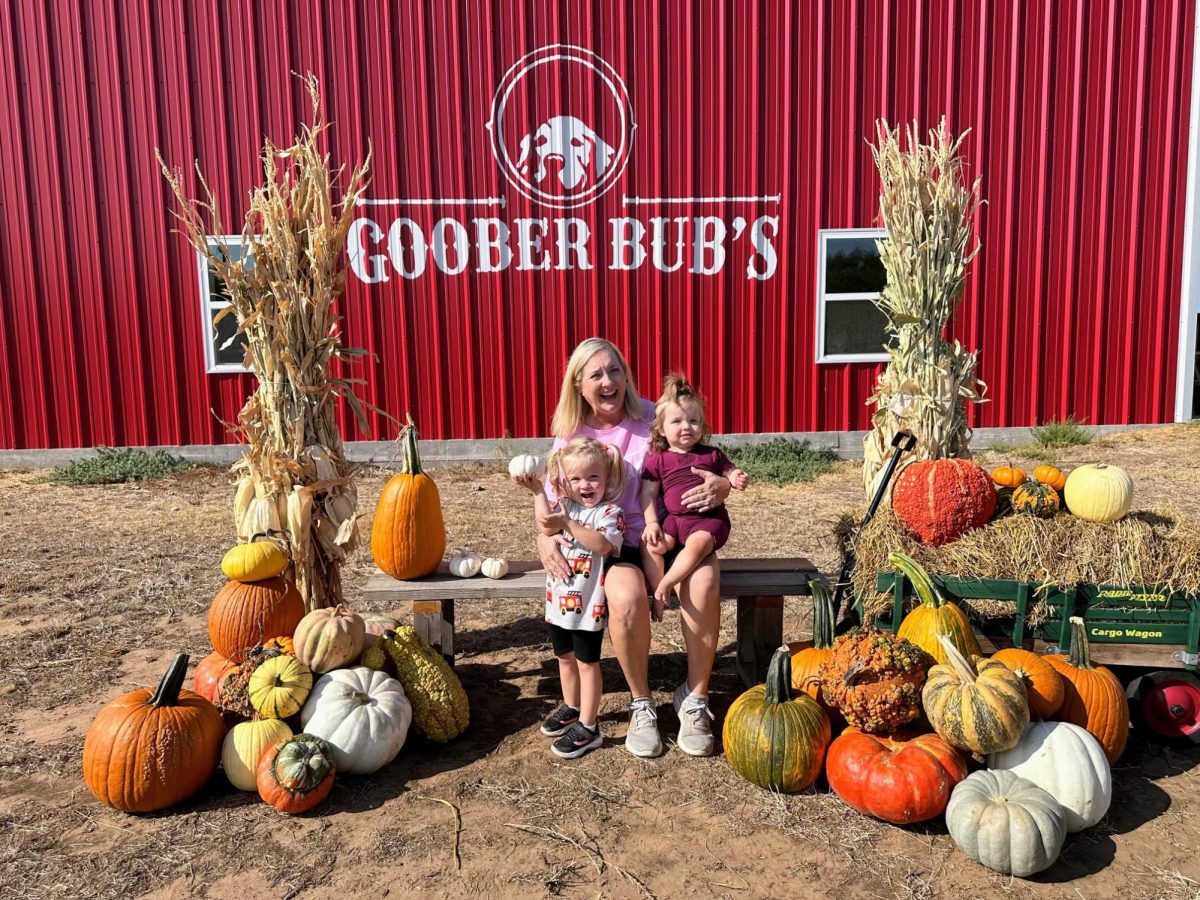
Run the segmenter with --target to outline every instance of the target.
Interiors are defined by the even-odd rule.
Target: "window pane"
[[[247,338],[244,333],[237,336],[229,346],[223,347],[225,343],[237,330],[237,316],[231,312],[215,325],[214,346],[214,360],[217,365],[233,365],[242,366]],[[221,309],[213,309],[211,314],[214,318]]]
[[[206,266],[208,272],[209,292],[210,302],[229,302],[230,298],[225,289],[224,281],[218,277],[211,266]],[[243,259],[243,250],[240,244],[228,246],[230,260],[237,261]],[[209,246],[213,253],[219,256],[220,252],[214,242],[210,242]]]
[[[825,287],[826,293],[876,293],[882,290],[886,282],[886,275],[875,244],[875,238],[857,237],[853,238],[827,238],[826,280]]]
[[[824,351],[826,355],[881,353],[885,352],[886,328],[887,317],[871,301],[859,300],[827,301],[825,305],[825,340]]]

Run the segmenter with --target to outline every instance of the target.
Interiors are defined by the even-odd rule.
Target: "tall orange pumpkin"
[[[830,593],[823,583],[810,579],[808,583],[813,602],[814,620],[811,641],[789,643],[788,648],[791,658],[791,686],[794,693],[806,692],[825,709],[833,731],[838,733],[845,725],[845,721],[837,710],[825,703],[821,693],[820,666],[832,657],[835,637],[835,614]]]
[[[292,583],[281,576],[254,582],[229,581],[218,592],[209,608],[208,623],[209,638],[215,651],[235,663],[243,662],[248,651],[270,638],[281,636],[291,636],[306,611],[303,599]]]
[[[371,542],[372,555],[377,566],[385,573],[397,579],[419,578],[436,570],[444,554],[446,537],[438,489],[433,480],[422,471],[417,444],[417,430],[410,417],[401,435],[405,455],[400,471],[385,484],[378,503],[372,527]]]
[[[85,739],[82,758],[83,778],[90,791],[105,805],[127,812],[150,812],[178,804],[204,785],[218,766],[224,735],[224,726],[220,715],[210,701],[182,688],[187,669],[188,655],[178,654],[154,691],[146,687],[124,694],[104,707],[93,722]]]
[[[1124,751],[1128,737],[1130,720],[1125,691],[1119,679],[1106,667],[1093,665],[1090,659],[1090,650],[1082,617],[1070,617],[1071,647],[1069,654],[1046,656],[1047,660],[1064,679],[1064,700],[1055,718],[1084,728],[1095,737],[1102,747],[1110,764],[1116,762]]]

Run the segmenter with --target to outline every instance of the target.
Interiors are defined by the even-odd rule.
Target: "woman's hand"
[[[536,475],[531,474],[520,476],[510,476],[511,480],[516,484],[526,489],[535,494],[539,493],[543,487],[543,480]]]
[[[548,575],[558,581],[565,581],[571,576],[571,571],[567,564],[560,547],[565,541],[561,535],[548,535],[539,533],[536,538],[536,545],[539,559]]]
[[[704,479],[704,483],[685,492],[681,498],[688,509],[698,512],[705,512],[722,504],[730,493],[731,485],[729,479],[706,470],[693,467],[690,471]]]

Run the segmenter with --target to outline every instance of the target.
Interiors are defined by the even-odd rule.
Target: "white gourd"
[[[1077,832],[1092,826],[1101,820],[1110,806],[1112,794],[1111,772],[1103,749],[1095,738],[1083,728],[1066,722],[1036,722],[1028,726],[1016,748],[991,755],[988,760],[988,768],[1008,770],[1042,788],[1054,797],[1064,809],[1067,832]]]
[[[304,732],[323,738],[331,747],[338,772],[364,774],[375,772],[396,758],[406,739],[412,717],[411,705],[400,682],[383,672],[361,666],[329,672],[318,680],[300,713]]]
[[[954,787],[945,815],[948,830],[955,843],[966,856],[997,872],[1025,877],[1050,867],[1060,855],[1066,833],[1065,818],[1062,806],[1043,789],[1007,770],[981,770],[970,775]]]
[[[509,474],[513,477],[544,477],[545,469],[542,459],[536,456],[528,454],[519,454],[511,459],[509,465]]]
[[[483,574],[487,577],[493,579],[499,579],[504,577],[509,571],[509,566],[507,561],[502,558],[488,558],[483,561],[481,568]]]
[[[468,551],[456,551],[451,557],[448,564],[451,574],[463,578],[473,577],[479,573],[483,560],[479,554]]]

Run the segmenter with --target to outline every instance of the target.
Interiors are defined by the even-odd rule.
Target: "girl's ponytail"
[[[557,496],[561,498],[567,493],[564,471],[562,467],[563,450],[567,447],[562,447],[552,452],[547,459],[547,477]]]
[[[605,500],[614,500],[620,497],[624,488],[626,477],[624,460],[619,447],[613,444],[605,445],[605,451],[608,462],[608,482],[605,496]]]

